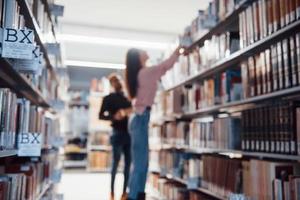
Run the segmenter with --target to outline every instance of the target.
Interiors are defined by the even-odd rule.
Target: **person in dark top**
[[[122,199],[127,199],[126,190],[128,184],[130,169],[131,157],[130,136],[128,132],[128,118],[126,113],[129,113],[131,110],[131,104],[129,100],[124,95],[122,86],[120,78],[117,75],[113,74],[109,76],[109,80],[113,90],[110,94],[104,97],[100,111],[99,118],[103,120],[109,120],[112,122],[111,125],[113,129],[112,134],[110,140],[112,147],[113,160],[112,164],[111,175],[111,200],[114,200],[114,184],[118,166],[122,153],[124,154],[124,181]]]

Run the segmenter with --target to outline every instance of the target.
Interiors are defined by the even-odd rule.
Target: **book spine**
[[[253,5],[253,13],[254,29],[254,41],[258,41],[260,37],[260,25],[259,16],[260,18],[259,11],[259,6],[258,2],[254,2]]]
[[[290,56],[291,78],[291,84],[292,86],[296,86],[298,83],[298,77],[297,60],[297,53],[295,41],[295,37],[293,36],[291,36],[289,40],[289,46]]]
[[[291,1],[292,1],[294,0],[289,0],[287,3],[285,0],[285,23],[287,26],[290,22],[291,21],[290,18],[291,9],[293,9],[289,6],[291,6]]]
[[[274,0],[267,0],[267,7],[268,19],[267,17],[268,21],[267,19],[268,23],[268,35],[272,34],[273,32],[273,20],[274,22],[273,15],[273,3],[272,1]]]
[[[260,33],[259,38],[260,40],[264,38],[265,37],[264,22],[263,16],[264,14],[263,6],[263,2],[264,1],[260,0],[257,2],[258,6],[258,16],[259,14],[258,20]]]
[[[270,131],[270,123],[269,112],[269,108],[267,105],[264,109],[264,116],[263,114],[264,118],[264,129],[265,145],[265,150],[266,152],[270,152],[270,140],[271,136]]]
[[[288,39],[284,39],[282,42],[283,57],[284,69],[284,78],[285,82],[284,87],[287,88],[291,87],[292,85],[292,78],[294,78],[290,75],[292,75],[291,70],[291,64],[290,47],[290,43]]]
[[[296,19],[296,1],[298,0],[290,0],[289,2],[290,14],[289,19],[290,17],[290,22],[294,22]]]
[[[276,45],[272,45],[271,47],[271,51],[272,73],[272,87],[273,85],[272,91],[277,91],[279,89],[279,85],[278,68],[278,62],[277,49]]]
[[[298,108],[300,107],[296,108],[296,117],[294,118],[292,118],[294,125],[295,131],[294,129],[295,133],[295,134],[297,138],[297,147],[296,145],[297,150],[297,154],[300,155],[300,123],[296,123],[299,121],[300,117],[300,108]]]
[[[248,59],[249,75],[249,79],[250,95],[251,97],[256,96],[257,93],[256,88],[256,70],[255,61],[254,57],[249,57]]]
[[[286,4],[285,0],[279,0],[280,6],[280,27],[283,28],[286,24],[286,18],[285,20],[286,14]]]
[[[242,78],[243,90],[243,99],[245,99],[249,97],[249,72],[247,62],[243,62],[241,65]]]
[[[300,19],[300,0],[296,0],[296,19]]]
[[[266,50],[265,51],[265,55],[266,71],[266,76],[267,88],[266,92],[268,93],[272,92],[273,85],[272,82],[273,84],[272,77],[272,70],[271,61],[272,63],[271,56],[271,51],[272,50],[268,49]]]
[[[296,36],[296,55],[297,67],[298,81],[298,85],[300,85],[300,33],[297,33]]]
[[[266,63],[265,52],[261,52],[260,54],[261,68],[261,73],[262,89],[262,94],[266,94],[267,92],[267,76]]]
[[[273,12],[272,10],[273,14],[273,29],[275,33],[280,27],[280,16],[277,14],[280,13],[280,6],[279,1],[281,0],[272,0],[273,4]]]
[[[279,81],[278,88],[279,90],[284,88],[284,75],[285,77],[284,70],[283,59],[282,48],[282,44],[283,43],[279,42],[277,44],[277,54],[278,60],[277,58],[278,64],[278,73]]]

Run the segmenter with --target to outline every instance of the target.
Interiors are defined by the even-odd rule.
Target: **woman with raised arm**
[[[133,114],[130,119],[129,126],[129,133],[131,134],[132,148],[132,168],[129,183],[129,192],[128,199],[133,200],[145,200],[145,186],[147,178],[148,168],[148,161],[149,157],[148,154],[149,150],[148,143],[148,127],[151,107],[153,103],[157,88],[157,83],[167,70],[171,69],[177,60],[179,55],[179,46],[168,59],[156,66],[150,67],[146,67],[146,62],[149,58],[147,52],[137,49],[131,49],[127,52],[126,61],[126,70],[125,72],[126,84],[128,92],[133,104]]]

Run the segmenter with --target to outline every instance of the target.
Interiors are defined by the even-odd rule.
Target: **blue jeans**
[[[119,163],[122,153],[124,154],[124,172],[123,170],[124,176],[123,193],[125,193],[127,188],[130,170],[131,156],[130,140],[130,136],[127,131],[122,131],[114,129],[113,130],[113,134],[110,139],[111,145],[112,143],[112,158],[111,181],[111,193],[114,194],[114,187],[115,179]]]
[[[129,187],[129,199],[137,199],[138,193],[144,193],[145,191],[146,180],[147,180],[149,154],[148,135],[148,127],[150,115],[150,110],[146,109],[142,114],[136,114],[131,118],[129,126],[129,131],[131,135],[132,147],[131,146],[132,152],[132,168],[130,176]]]

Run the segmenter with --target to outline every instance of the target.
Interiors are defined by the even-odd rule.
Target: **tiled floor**
[[[109,200],[110,190],[110,175],[107,173],[93,173],[81,172],[75,171],[77,172],[65,172],[62,177],[61,183],[59,185],[59,193],[64,194],[64,200]],[[115,189],[117,196],[116,200],[119,200],[122,190],[123,180],[123,176],[118,173],[117,178],[115,185]]]
[[[89,173],[82,171],[69,171],[63,173],[62,179],[60,185],[59,183],[58,192],[64,194],[64,200],[109,200],[110,188],[110,177],[109,173]],[[123,178],[122,174],[118,174],[115,184],[115,188],[116,196],[115,200],[120,200],[120,196],[122,192]],[[153,200],[148,197],[147,200]]]

